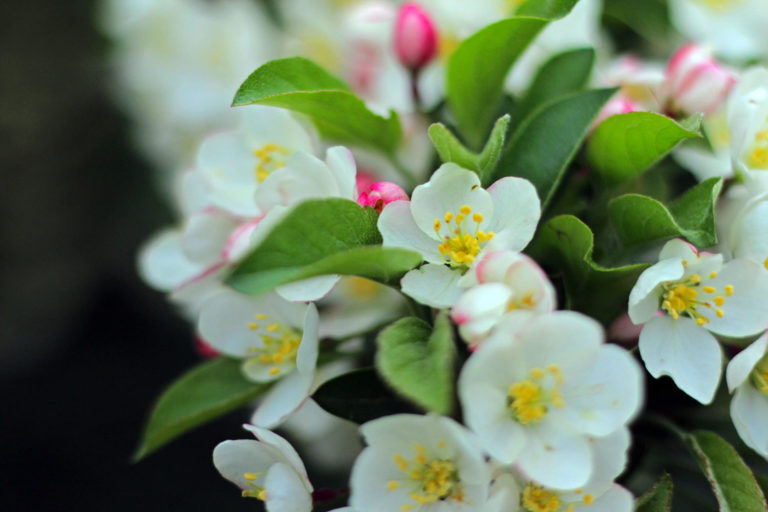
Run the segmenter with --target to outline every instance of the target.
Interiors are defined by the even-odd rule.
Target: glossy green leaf
[[[498,119],[481,153],[476,153],[468,149],[441,123],[435,123],[429,127],[429,136],[443,163],[453,162],[464,168],[475,171],[482,178],[493,170],[499,159],[506,139],[506,135],[510,119],[508,114]]]
[[[647,268],[648,264],[638,264],[612,268],[607,268],[596,263],[592,257],[594,237],[589,227],[574,216],[562,215],[550,219],[540,230],[530,251],[534,258],[554,272],[563,276],[568,307],[585,313],[604,322],[609,322],[626,310],[629,293],[641,272]]]
[[[239,88],[233,101],[233,106],[240,106],[258,104],[280,107],[308,115],[326,137],[342,142],[374,148],[386,153],[394,153],[401,140],[401,129],[398,117],[393,111],[387,119],[368,110],[363,101],[354,95],[344,83],[310,60],[298,57],[270,61],[254,71]]]
[[[734,448],[717,434],[707,431],[697,431],[685,436],[686,443],[694,454],[701,468],[711,485],[719,505],[719,511],[724,512],[766,512],[768,508],[764,495],[753,474]]]
[[[515,115],[516,119],[523,119],[539,106],[563,95],[583,90],[587,84],[591,74],[595,58],[595,51],[591,48],[583,48],[563,52],[552,57],[540,67],[531,85],[526,93],[516,106]]]
[[[548,21],[541,18],[509,18],[488,26],[463,41],[449,59],[446,78],[446,91],[448,106],[458,122],[459,129],[471,147],[479,148],[495,114],[502,95],[504,81],[513,64]]]
[[[528,179],[535,186],[544,207],[549,203],[565,173],[568,166],[581,146],[592,123],[604,105],[614,93],[615,88],[584,91],[562,96],[540,107],[518,126],[504,150],[493,175],[493,181],[506,176],[518,176]]]
[[[266,292],[277,286],[316,276],[333,274],[354,275],[385,283],[394,283],[406,272],[422,263],[422,256],[418,253],[404,249],[380,247],[381,238],[376,226],[377,214],[373,209],[361,207],[353,201],[342,199],[318,199],[306,201],[298,205],[279,222],[259,245],[244,258],[228,278],[227,283],[241,292],[252,294]]]
[[[639,175],[650,168],[683,140],[701,137],[698,126],[700,118],[694,118],[684,124],[679,124],[667,116],[649,112],[632,112],[612,116],[602,122],[591,135],[587,148],[588,158],[594,170],[608,183],[621,183]]]
[[[359,424],[384,416],[400,413],[409,413],[418,412],[413,405],[398,396],[387,387],[373,368],[363,368],[336,377],[322,384],[315,392],[312,397],[325,411],[340,417]]]
[[[715,222],[715,205],[722,187],[722,178],[712,178],[699,184],[688,191],[680,198],[667,207],[655,199],[637,194],[627,194],[614,199],[609,205],[610,218],[622,242],[628,246],[635,246],[674,237],[683,237],[698,247],[709,247],[718,243]]]
[[[436,319],[434,330],[425,322],[415,317],[403,318],[382,331],[377,338],[378,351],[376,358],[376,366],[379,372],[395,390],[424,408],[442,414],[449,414],[453,406],[453,388],[456,351],[454,343],[452,326],[444,310]]]
[[[515,13],[518,16],[532,16],[550,19],[558,19],[568,14],[579,0],[529,0],[519,7]]]
[[[152,410],[144,431],[140,445],[134,457],[135,461],[141,460],[172,440],[189,431],[252,401],[267,390],[271,384],[259,384],[246,380],[241,372],[241,361],[222,357],[203,363],[186,373],[168,387],[159,398]]]
[[[673,483],[671,478],[668,474],[664,474],[652,488],[636,500],[635,505],[635,512],[671,512],[672,499],[673,495]]]

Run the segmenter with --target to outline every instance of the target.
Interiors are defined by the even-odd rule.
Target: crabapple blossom
[[[629,296],[629,316],[635,324],[645,323],[639,337],[639,350],[646,367],[655,378],[668,374],[680,389],[702,403],[708,403],[712,400],[722,374],[722,350],[713,334],[732,337],[743,337],[755,334],[768,327],[768,271],[760,265],[744,259],[734,260],[724,264],[722,255],[698,252],[694,247],[679,239],[668,241],[661,251],[658,263],[645,270],[639,277]]]
[[[308,512],[312,510],[312,485],[309,480],[303,463],[293,447],[284,439],[271,431],[251,425],[244,425],[245,429],[251,431],[258,440],[230,440],[219,443],[213,451],[213,462],[219,473],[242,489],[242,496],[263,501],[268,512]]]
[[[306,400],[314,384],[315,370],[318,353],[318,315],[315,305],[290,303],[271,293],[257,296],[247,296],[228,290],[224,290],[205,301],[200,311],[198,330],[203,339],[215,349],[228,356],[244,360],[242,370],[247,379],[263,383],[277,382],[266,395],[253,417],[253,423],[265,427],[272,427],[282,422]]]
[[[384,206],[394,201],[403,200],[409,200],[407,193],[399,186],[390,182],[376,182],[371,184],[361,191],[358,186],[359,195],[356,202],[362,206],[367,206],[373,208],[379,212],[383,210]]]
[[[710,115],[722,107],[736,81],[734,76],[720,63],[713,57],[710,49],[690,43],[680,48],[671,58],[666,69],[665,80],[661,87],[662,94],[666,99],[669,111],[690,114],[700,112]]]
[[[503,315],[523,311],[532,311],[538,313],[547,313],[553,311],[556,305],[556,296],[554,288],[541,268],[530,258],[523,254],[508,250],[486,253],[473,268],[478,284],[463,293],[452,309],[451,314],[452,318],[459,328],[459,333],[471,346],[475,346],[481,342]]]
[[[434,415],[397,414],[380,418],[363,424],[360,429],[367,445],[354,464],[350,480],[350,507],[361,512],[433,511],[437,512],[464,511],[484,511],[490,483],[490,472],[485,462],[483,454],[472,433],[451,419]]]
[[[521,250],[531,240],[540,216],[540,204],[535,187],[525,179],[513,177],[502,178],[486,190],[481,187],[477,174],[452,163],[442,165],[432,176],[428,183],[417,186],[413,191],[411,201],[395,201],[386,206],[379,217],[378,224],[384,246],[410,249],[421,253],[427,264],[406,274],[401,282],[404,293],[425,304],[435,307],[451,307],[459,297],[464,287],[474,284],[475,278],[469,268],[487,252],[506,249]]]
[[[562,311],[542,315],[524,314],[503,318],[492,334],[466,362],[459,377],[458,389],[466,425],[477,433],[484,448],[494,459],[503,464],[514,464],[529,478],[547,487],[569,489],[585,486],[594,473],[594,447],[589,438],[607,436],[622,428],[637,412],[642,401],[642,375],[638,365],[627,351],[615,345],[604,344],[602,327],[594,320],[578,313]]]
[[[737,431],[744,442],[763,457],[768,457],[768,429],[764,428],[768,420],[768,334],[764,333],[746,349],[735,356],[728,365],[726,372],[726,379],[729,391],[735,393],[730,406],[731,416]]]

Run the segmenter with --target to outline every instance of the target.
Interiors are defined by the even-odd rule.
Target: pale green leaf
[[[672,499],[673,495],[673,483],[671,478],[668,474],[664,474],[652,488],[636,500],[635,505],[635,512],[671,512]]]

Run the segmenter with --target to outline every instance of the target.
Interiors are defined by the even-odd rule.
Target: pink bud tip
[[[724,66],[713,57],[711,52],[708,48],[689,43],[680,48],[671,58],[666,69],[665,79],[662,89],[662,94],[665,98],[669,110],[673,113],[680,113],[691,114],[696,112],[713,113],[721,107],[735,83],[735,78]]]
[[[389,182],[377,182],[370,185],[367,190],[363,190],[359,195],[357,201],[362,206],[368,206],[373,208],[379,212],[381,212],[385,205],[395,201],[404,200],[409,200],[408,196],[404,190],[396,184]]]
[[[406,2],[399,10],[396,22],[394,39],[396,55],[403,66],[413,71],[421,69],[435,56],[437,48],[437,33],[434,24],[428,14],[415,2]]]
[[[592,130],[604,120],[614,115],[627,113],[644,110],[640,106],[622,94],[620,93],[606,103],[602,110],[600,112],[590,128]]]
[[[205,340],[198,336],[195,341],[195,347],[198,354],[202,357],[206,359],[211,359],[219,356],[221,354],[209,344]]]

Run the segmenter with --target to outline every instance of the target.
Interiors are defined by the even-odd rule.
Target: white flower
[[[248,379],[258,382],[267,383],[279,380],[267,393],[253,417],[252,421],[260,426],[272,427],[282,422],[306,400],[314,383],[315,369],[318,353],[318,314],[314,305],[289,303],[272,294],[248,296],[225,290],[203,302],[198,323],[199,333],[206,342],[224,355],[244,360],[242,371]]]
[[[766,55],[766,47],[768,40],[764,28],[768,20],[768,11],[763,0],[671,0],[669,4],[670,21],[687,38],[702,44],[709,44],[715,49],[715,53],[725,58],[741,61]]]
[[[498,251],[485,254],[473,268],[479,284],[464,292],[451,311],[452,318],[459,327],[460,334],[471,346],[475,346],[483,340],[504,314],[513,314],[520,311],[531,311],[541,314],[553,311],[556,305],[556,296],[554,288],[541,268],[529,257],[513,251]]]
[[[734,260],[724,264],[720,254],[699,253],[691,245],[677,239],[667,243],[660,253],[659,262],[643,272],[631,292],[629,299],[629,316],[635,324],[645,323],[639,337],[639,350],[646,367],[655,378],[668,374],[680,389],[702,403],[708,403],[712,400],[722,374],[722,350],[712,333],[732,337],[742,337],[755,334],[768,327],[768,271],[749,260]]]
[[[731,156],[735,170],[744,174],[748,184],[762,191],[768,191],[768,141],[768,68],[756,67],[745,72],[731,93],[727,105],[727,119],[731,144]]]
[[[404,293],[427,305],[443,308],[452,306],[461,294],[461,286],[474,285],[474,274],[466,272],[474,261],[490,251],[507,249],[520,250],[526,246],[533,236],[540,216],[540,204],[535,188],[525,179],[510,177],[500,179],[487,190],[481,188],[479,178],[474,172],[464,169],[453,163],[442,164],[427,183],[417,186],[413,192],[411,201],[395,201],[386,206],[379,217],[378,226],[383,238],[383,246],[411,249],[421,253],[428,264],[406,274],[401,283]]]
[[[502,473],[495,480],[491,489],[489,512],[575,512],[581,510],[585,512],[631,512],[635,506],[632,494],[612,481],[625,469],[626,455],[630,440],[628,431],[624,428],[606,437],[590,439],[593,455],[594,472],[589,481],[582,487],[565,490],[543,486],[519,473]]]
[[[730,409],[733,422],[742,440],[763,457],[768,457],[768,405],[768,334],[763,334],[760,338],[733,358],[727,367],[726,376],[729,391],[735,394],[732,400]]]
[[[243,109],[239,129],[212,135],[203,141],[197,153],[197,168],[207,184],[211,203],[234,214],[253,218],[265,212],[256,205],[256,190],[272,172],[283,167],[290,156],[298,152],[313,153],[312,139],[308,130],[284,109],[262,106],[251,106]]]
[[[431,511],[438,512],[461,511],[484,511],[490,480],[490,475],[482,453],[475,441],[473,434],[449,418],[430,415],[426,416],[399,414],[374,420],[361,426],[361,432],[368,446],[362,452],[352,468],[350,506],[362,512],[384,512]]]
[[[268,512],[308,512],[312,510],[312,487],[301,459],[291,445],[284,439],[268,430],[250,425],[243,425],[246,429],[252,432],[259,440],[230,440],[219,443],[213,451],[213,462],[220,474],[241,488],[243,497],[249,497],[264,501]]]
[[[593,473],[593,449],[588,438],[609,435],[624,426],[636,413],[642,401],[642,375],[637,363],[623,348],[603,343],[604,333],[597,322],[581,314],[564,311],[530,317],[522,322],[519,316],[505,317],[491,335],[466,363],[460,375],[458,387],[467,425],[478,434],[486,451],[502,464],[516,464],[529,478],[549,487],[570,489],[585,485]]]

